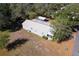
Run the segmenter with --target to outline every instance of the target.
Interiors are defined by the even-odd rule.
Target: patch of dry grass
[[[31,55],[36,56],[34,55],[38,56],[36,55],[40,56],[43,55],[41,56],[50,55],[48,56],[53,55],[62,55],[60,56],[64,55],[69,56],[67,55],[72,55],[73,41],[73,40],[66,41],[61,43],[60,44],[54,41],[49,41],[42,38],[35,34],[31,33],[30,33],[22,29],[22,30],[15,32],[11,33],[10,39],[12,40],[10,41],[13,41],[17,38],[25,38],[29,39],[29,41],[22,45],[18,47],[14,50],[12,50],[8,52],[7,51],[7,55],[14,55],[12,56],[17,55],[18,57],[18,55],[22,56],[20,55],[24,56],[26,55],[29,56]],[[67,48],[67,50],[64,49],[64,46],[68,47]],[[4,55],[6,55],[5,53]]]

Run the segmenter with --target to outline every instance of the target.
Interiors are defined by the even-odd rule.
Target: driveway
[[[79,56],[79,32],[78,32],[74,41],[73,53],[72,55],[75,56]]]

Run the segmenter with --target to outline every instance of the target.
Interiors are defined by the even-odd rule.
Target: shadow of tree
[[[58,40],[57,43],[61,43],[65,41],[71,40],[73,37],[74,36],[68,36],[70,37],[66,37],[66,38],[62,40]]]
[[[79,31],[79,25],[73,25],[72,27],[72,31],[75,32]]]
[[[14,32],[15,31],[17,31],[21,29],[22,28],[22,24],[24,20],[24,17],[23,19],[20,15],[19,17],[16,17],[16,21],[14,23],[13,21],[11,25],[10,26],[10,30]]]
[[[5,48],[9,51],[13,49],[15,49],[19,46],[20,46],[29,40],[27,39],[21,38],[23,39],[19,38],[18,40],[17,38],[14,42],[7,44]]]
[[[17,16],[15,20],[14,18],[15,21],[10,20],[10,24],[4,24],[7,26],[1,26],[0,32],[1,31],[3,31],[8,30],[12,32],[14,32],[20,30],[22,27],[22,23],[23,23],[25,19],[23,17],[19,16],[18,17]]]

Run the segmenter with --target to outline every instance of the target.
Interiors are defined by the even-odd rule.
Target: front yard
[[[20,30],[15,32],[11,32],[10,35],[9,39],[11,40],[8,42],[12,42],[16,40],[15,39],[21,38],[25,38],[29,40],[24,44],[23,44],[15,49],[10,50],[12,51],[6,51],[5,48],[3,52],[0,50],[2,53],[0,53],[0,55],[27,55],[25,56],[30,55],[39,55],[39,56],[43,55],[41,56],[45,55],[43,56],[48,55],[72,55],[73,41],[74,40],[63,41],[65,42],[59,43],[55,42],[46,40],[32,33],[30,33],[22,29]]]

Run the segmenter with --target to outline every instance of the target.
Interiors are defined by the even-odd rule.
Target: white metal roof
[[[38,19],[43,20],[47,19],[46,18],[46,17],[39,16]]]
[[[28,22],[29,25],[29,27],[31,23],[32,25],[31,26],[37,26],[41,27],[42,25],[43,28],[52,29],[54,32],[54,29],[48,25],[38,22],[30,20],[26,20],[21,24],[27,25]]]

